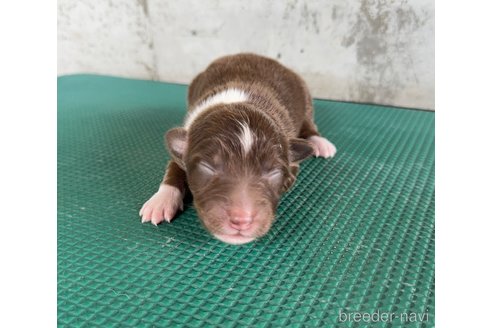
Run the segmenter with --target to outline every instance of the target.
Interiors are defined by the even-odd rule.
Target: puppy
[[[172,158],[169,162],[160,188],[143,206],[140,211],[142,222],[151,222],[156,225],[165,220],[169,222],[174,218],[178,210],[183,208],[183,198],[187,187],[191,191],[197,213],[204,226],[215,238],[230,244],[244,244],[263,236],[268,232],[275,218],[275,212],[281,195],[294,184],[301,161],[312,155],[326,158],[334,156],[336,152],[335,146],[319,134],[313,120],[312,99],[304,81],[295,73],[272,59],[252,54],[238,54],[217,59],[193,80],[188,91],[188,113],[183,126],[171,129],[165,134],[165,143]]]

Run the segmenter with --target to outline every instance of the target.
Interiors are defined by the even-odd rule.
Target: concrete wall
[[[286,1],[251,0],[247,1],[201,0],[160,1],[156,0],[59,0],[58,41],[58,67],[60,75],[83,72],[187,83],[212,60],[219,56],[243,51],[254,52],[276,58],[302,75],[306,80],[314,96],[322,98],[430,109],[434,109],[434,4],[432,0],[395,1],[371,0],[349,1],[294,0]]]

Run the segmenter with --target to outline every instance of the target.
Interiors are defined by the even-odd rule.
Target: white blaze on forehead
[[[245,91],[235,88],[231,88],[222,91],[214,95],[207,98],[198,104],[188,115],[185,121],[184,126],[185,129],[189,129],[194,120],[202,113],[208,109],[216,105],[221,104],[227,104],[243,102],[247,101],[249,99],[247,94]]]
[[[254,141],[254,135],[250,128],[248,124],[244,122],[239,122],[239,123],[241,127],[241,131],[239,135],[239,139],[245,154],[247,154],[251,149],[253,145]]]

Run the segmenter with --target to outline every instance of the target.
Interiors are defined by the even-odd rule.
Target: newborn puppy
[[[274,60],[251,54],[240,54],[219,58],[193,80],[188,91],[188,113],[183,126],[171,129],[165,134],[165,141],[172,158],[169,162],[159,190],[145,203],[140,211],[142,222],[150,221],[156,225],[165,220],[169,223],[183,206],[183,198],[187,185],[192,193],[196,210],[204,226],[215,238],[230,244],[241,244],[250,242],[266,234],[274,221],[276,209],[281,195],[293,185],[301,161],[312,155],[328,158],[335,155],[336,147],[326,139],[320,136],[313,121],[312,99],[304,82],[299,76]]]

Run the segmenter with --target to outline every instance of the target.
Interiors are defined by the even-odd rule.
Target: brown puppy
[[[145,203],[140,211],[142,222],[151,222],[156,225],[165,220],[169,222],[183,205],[182,201],[187,185],[192,193],[196,210],[205,228],[219,240],[232,244],[243,244],[265,235],[273,223],[280,196],[294,184],[300,161],[312,155],[328,158],[335,155],[336,147],[320,135],[313,121],[312,99],[303,80],[297,75],[274,60],[251,54],[240,54],[219,58],[193,80],[188,91],[188,114],[182,127],[172,129],[166,133],[165,141],[172,158],[169,163],[163,180],[158,191]]]

